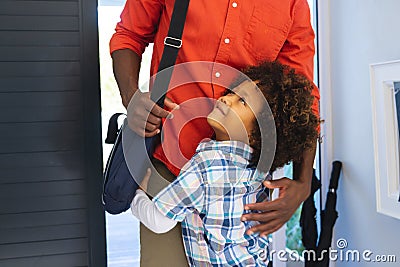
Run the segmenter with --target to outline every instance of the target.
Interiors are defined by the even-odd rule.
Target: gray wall
[[[96,0],[34,1],[8,1],[0,1],[0,267],[36,267],[106,266],[105,241],[105,218],[101,203],[102,169],[99,72]]]
[[[343,162],[343,174],[339,189],[338,209],[340,213],[336,226],[335,239],[344,238],[348,240],[348,249],[371,250],[375,254],[396,254],[398,263],[388,264],[344,262],[337,262],[335,266],[399,266],[400,258],[400,220],[376,213],[375,176],[373,142],[369,64],[400,59],[400,32],[399,28],[400,0],[335,0],[330,2],[331,17],[331,56],[332,62],[331,76],[332,80],[333,156]]]

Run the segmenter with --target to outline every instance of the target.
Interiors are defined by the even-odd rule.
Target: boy
[[[173,228],[177,221],[182,221],[182,232],[186,255],[190,266],[268,266],[268,237],[248,234],[255,223],[241,220],[244,205],[258,201],[266,201],[267,195],[262,183],[266,180],[268,171],[272,173],[275,169],[291,161],[297,162],[301,160],[302,152],[311,146],[317,137],[318,120],[311,108],[313,101],[311,93],[313,86],[307,79],[297,74],[291,69],[277,62],[265,62],[256,67],[247,68],[244,72],[252,81],[240,80],[234,88],[218,99],[214,108],[206,119],[215,132],[215,140],[206,141],[199,144],[195,154],[183,168],[176,180],[163,190],[151,202],[142,190],[138,190],[131,204],[132,213],[150,230],[160,233],[166,232]],[[274,140],[274,129],[261,129],[258,122],[271,120],[273,115],[276,127],[276,150],[272,161],[268,161],[268,154],[273,154],[275,148],[267,144]],[[140,186],[146,191],[149,172]]]

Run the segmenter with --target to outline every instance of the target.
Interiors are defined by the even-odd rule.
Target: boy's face
[[[214,129],[216,136],[216,140],[222,141],[225,140],[234,140],[249,143],[248,139],[254,127],[256,120],[255,114],[257,114],[261,111],[262,107],[265,102],[262,95],[253,82],[249,81],[245,81],[236,87],[229,93],[219,98],[212,112],[208,115],[207,120],[210,126]]]

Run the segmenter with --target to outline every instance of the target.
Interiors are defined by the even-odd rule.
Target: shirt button
[[[228,44],[230,43],[230,39],[229,38],[225,38],[224,41],[227,45]]]
[[[220,72],[216,72],[215,75],[215,77],[219,78],[221,76]]]
[[[233,8],[235,8],[239,5],[235,2],[233,2],[232,5]]]

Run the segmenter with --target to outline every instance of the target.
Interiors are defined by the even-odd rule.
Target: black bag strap
[[[164,101],[165,97],[171,78],[173,70],[179,50],[182,45],[182,36],[188,8],[189,4],[189,0],[176,0],[175,2],[173,11],[169,28],[168,35],[164,40],[164,48],[161,60],[159,65],[158,72],[155,78],[153,89],[151,93],[151,99],[155,102],[161,107],[164,107]],[[162,73],[159,75],[160,71]]]

